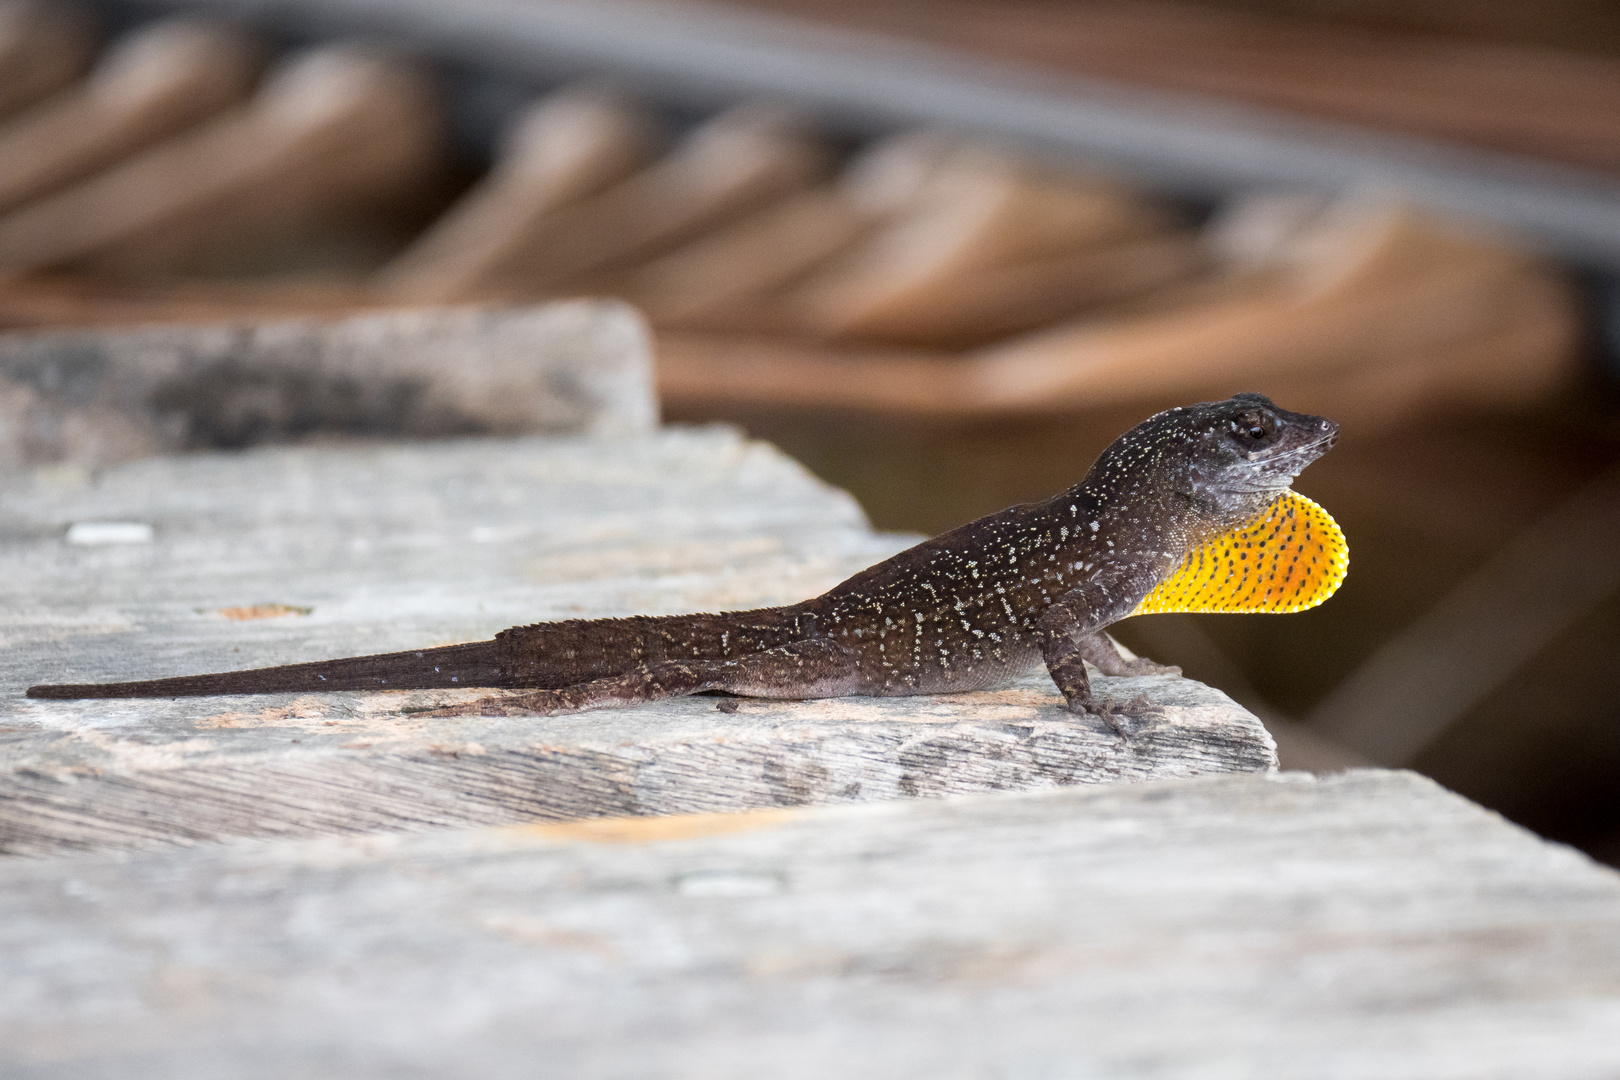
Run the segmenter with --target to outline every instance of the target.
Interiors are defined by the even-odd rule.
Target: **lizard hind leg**
[[[1163,665],[1149,659],[1139,657],[1128,658],[1123,654],[1119,645],[1106,633],[1098,631],[1078,639],[1077,644],[1083,659],[1093,665],[1106,676],[1181,675],[1182,669],[1173,665]]]
[[[428,712],[429,716],[493,716],[556,715],[605,708],[633,706],[717,689],[744,696],[785,699],[843,696],[858,691],[856,658],[841,646],[824,638],[792,643],[730,660],[666,660],[637,665],[624,673],[564,687],[508,696],[490,696]]]

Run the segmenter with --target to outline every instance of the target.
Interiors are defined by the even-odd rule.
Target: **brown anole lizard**
[[[1088,661],[1106,675],[1177,672],[1149,661],[1124,658],[1103,629],[1131,614],[1173,610],[1287,611],[1318,604],[1338,586],[1347,565],[1342,536],[1326,513],[1288,489],[1298,472],[1332,447],[1338,426],[1325,418],[1284,411],[1259,394],[1240,394],[1228,400],[1168,410],[1150,418],[1112,443],[1077,486],[1045,501],[1018,505],[918,544],[799,604],[740,612],[564,621],[511,628],[484,642],[216,674],[105,684],[34,686],[32,698],[98,698],[459,687],[530,689],[526,694],[483,698],[437,711],[443,714],[550,714],[636,704],[712,690],[776,699],[926,694],[981,689],[1044,663],[1072,712],[1097,714],[1120,726],[1093,698],[1085,666]]]

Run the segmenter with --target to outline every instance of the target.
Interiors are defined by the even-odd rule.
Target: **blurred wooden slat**
[[[88,80],[37,105],[0,126],[0,211],[5,211],[130,156],[247,98],[262,67],[263,56],[249,39],[224,27],[190,20],[175,20],[146,25],[110,47]]]
[[[976,268],[942,276],[930,286],[881,312],[871,309],[849,336],[944,348],[981,346],[1113,302],[1148,296],[1159,290],[1176,285],[1206,267],[1208,260],[1195,234],[1183,230],[1136,238],[1091,249],[1005,265]]]
[[[1513,249],[1445,226],[1401,207],[1349,206],[1336,211],[1299,239],[1279,266],[1167,295],[1136,310],[1092,317],[966,354],[823,348],[786,341],[670,332],[661,335],[660,378],[666,398],[676,405],[819,407],[958,417],[1048,413],[1136,402],[1169,404],[1263,384],[1296,407],[1379,428],[1423,409],[1528,402],[1564,384],[1572,377],[1581,330],[1571,294],[1554,273]]]
[[[90,67],[97,43],[94,25],[85,13],[70,6],[43,0],[9,0],[0,3],[0,117],[6,116],[67,86]]]
[[[383,271],[378,285],[399,299],[438,302],[473,299],[500,287],[500,276],[510,262],[544,235],[558,211],[619,181],[651,159],[659,137],[651,119],[624,98],[588,90],[566,90],[541,101],[520,118],[507,137],[489,174]]]
[[[1508,44],[1540,46],[1609,55],[1620,55],[1620,7],[1603,0],[1539,0],[1531,5],[1518,0],[1381,0],[1348,5],[1342,0],[1195,0],[1207,6],[1295,16],[1396,34],[1435,35]]]
[[[975,389],[981,400],[1097,402],[1135,397],[1213,393],[1223,384],[1264,382],[1308,395],[1298,407],[1381,424],[1403,418],[1422,405],[1525,403],[1545,394],[1572,376],[1580,329],[1573,299],[1547,269],[1516,250],[1400,207],[1347,204],[1301,235],[1276,278],[1261,273],[1205,300],[1159,306],[1138,315],[1078,320],[986,349],[977,355],[985,370]],[[1490,351],[1498,340],[1517,346],[1502,356]],[[1485,357],[1471,355],[1485,345]]]
[[[1620,172],[1620,59],[1534,47],[1354,28],[1333,23],[1151,0],[1093,0],[1064,3],[1029,0],[989,4],[966,0],[903,0],[876,5],[844,0],[746,0],[747,5],[830,19],[1057,70],[1242,100],[1314,115]]]
[[[801,330],[791,312],[782,310],[783,291],[871,232],[874,227],[912,203],[955,147],[954,141],[932,133],[909,132],[883,139],[857,153],[834,182],[792,193],[759,211],[723,225],[626,275],[623,284],[627,297],[644,308],[656,324],[711,329]]]
[[[928,341],[931,317],[951,303],[963,277],[987,269],[1027,263],[1163,231],[1169,224],[1165,211],[1131,189],[1084,175],[1042,169],[1019,157],[969,146],[948,155],[906,208],[874,236],[806,282],[790,302],[806,326],[820,333],[861,339]]]
[[[388,298],[356,285],[334,282],[280,281],[229,282],[215,281],[141,282],[55,274],[9,280],[0,289],[0,330],[59,327],[248,321],[349,313],[392,305]]]
[[[767,297],[846,248],[869,230],[873,221],[833,186],[820,186],[788,197],[713,234],[701,238],[628,274],[624,288],[627,297],[645,309],[656,324],[708,328],[750,327],[792,330],[791,321],[771,311]]]
[[[620,272],[822,179],[833,164],[824,146],[802,129],[797,119],[778,110],[742,105],[702,124],[667,156],[599,194],[564,208],[511,252],[500,269],[489,272],[492,293],[521,299],[562,289],[597,288],[611,280],[602,276]]]
[[[286,61],[249,104],[77,185],[0,218],[0,269],[18,272],[69,266],[120,275],[143,276],[181,272],[248,255],[266,245],[285,241],[288,230],[305,229],[343,214],[375,214],[419,198],[437,178],[442,150],[438,112],[431,86],[413,68],[357,49],[330,46]]]

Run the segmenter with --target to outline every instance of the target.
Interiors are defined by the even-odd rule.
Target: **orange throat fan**
[[[1295,492],[1286,491],[1254,520],[1191,551],[1173,573],[1152,590],[1131,614],[1176,613],[1287,613],[1313,608],[1334,594],[1348,573],[1348,546],[1340,527],[1322,507]]]

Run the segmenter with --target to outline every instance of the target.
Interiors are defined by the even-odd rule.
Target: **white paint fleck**
[[[65,534],[66,542],[73,545],[88,546],[131,544],[148,544],[153,542],[156,533],[150,523],[129,521],[91,521],[72,523]]]

